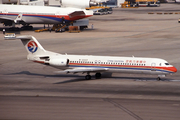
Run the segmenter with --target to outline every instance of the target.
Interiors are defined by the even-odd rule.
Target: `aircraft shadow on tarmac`
[[[21,75],[25,74],[24,75],[36,76],[40,76],[48,78],[53,78],[68,77],[74,77],[74,79],[64,81],[56,83],[53,84],[60,84],[74,82],[85,81],[84,76],[81,76],[73,74],[68,74],[54,75],[49,75],[34,73],[32,73],[28,71],[21,71],[21,72],[6,74],[7,75],[14,75],[23,74]]]
[[[49,75],[34,73],[32,73],[28,71],[21,71],[21,72],[6,74],[7,75],[13,75],[22,74],[34,76],[40,76],[49,78],[53,78],[68,77],[74,77],[74,79],[66,80],[61,82],[53,83],[56,84],[70,83],[73,82],[88,81],[90,80],[85,80],[84,75],[80,76],[82,75],[68,74],[53,75]],[[106,76],[102,76],[102,80],[103,78],[105,79],[109,78],[118,79],[123,80],[121,79],[126,80],[142,81],[157,81],[155,77],[154,78],[152,77],[112,77],[112,76],[110,77]],[[173,80],[168,78],[164,78],[160,81],[171,81]],[[95,79],[95,78],[93,75],[91,80],[97,80],[99,79]]]

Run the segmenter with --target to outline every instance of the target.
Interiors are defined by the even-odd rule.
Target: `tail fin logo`
[[[38,44],[37,46],[36,42],[32,41],[30,41],[27,45],[29,51],[32,53],[36,52],[38,48]]]

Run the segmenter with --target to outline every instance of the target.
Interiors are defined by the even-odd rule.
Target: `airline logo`
[[[27,44],[28,50],[32,53],[33,53],[37,51],[38,47],[36,43],[37,42],[31,41]]]

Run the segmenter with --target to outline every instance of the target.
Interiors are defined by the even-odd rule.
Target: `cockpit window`
[[[169,65],[169,63],[165,63],[165,65]]]

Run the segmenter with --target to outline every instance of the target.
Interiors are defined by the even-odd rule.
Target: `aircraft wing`
[[[0,20],[0,22],[11,21],[15,21],[13,19],[5,17],[1,17]]]
[[[0,22],[3,23],[10,23],[14,22],[17,23],[18,22],[25,23],[22,19],[22,14],[20,14],[15,18],[17,19],[13,19],[8,17],[0,17]]]
[[[83,72],[81,73],[92,72],[99,72],[108,71],[108,68],[76,68],[72,69],[67,69],[63,71],[56,71],[56,73],[80,73]]]

